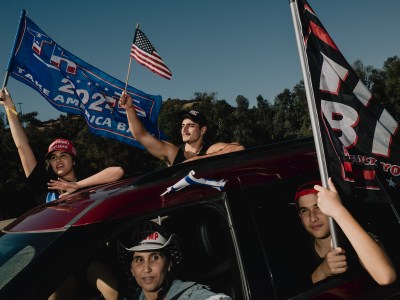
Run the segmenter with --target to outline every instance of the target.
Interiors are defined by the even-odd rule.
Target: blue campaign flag
[[[23,14],[18,31],[12,55],[10,59],[8,72],[11,76],[19,81],[28,85],[42,95],[53,107],[62,112],[76,115],[80,115],[84,117],[92,133],[102,136],[115,139],[130,145],[144,149],[142,145],[134,139],[129,129],[125,110],[118,106],[118,100],[125,87],[125,84],[80,59],[64,49],[45,33],[31,20]],[[158,129],[157,122],[162,100],[161,96],[149,95],[128,85],[127,93],[131,95],[138,115],[144,125],[149,132],[159,139],[166,139],[165,135]]]

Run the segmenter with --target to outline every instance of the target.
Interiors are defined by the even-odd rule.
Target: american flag
[[[138,63],[146,67],[155,73],[167,79],[171,79],[172,74],[168,67],[164,63],[162,59],[148,39],[142,31],[137,28],[135,34],[131,50],[130,56],[134,58]]]
[[[194,178],[195,172],[196,171],[192,170],[187,175],[172,186],[168,187],[166,191],[159,196],[163,196],[171,192],[175,192],[180,190],[190,185],[198,185],[215,188],[220,191],[224,189],[226,182],[225,180],[218,180],[199,178]]]

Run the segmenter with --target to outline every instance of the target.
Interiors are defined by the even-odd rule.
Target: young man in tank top
[[[119,102],[120,106],[126,110],[130,130],[135,139],[141,143],[151,154],[162,160],[166,161],[167,165],[169,166],[186,161],[238,151],[245,149],[242,145],[236,142],[228,143],[218,142],[208,147],[204,141],[204,136],[207,130],[208,123],[206,117],[200,112],[192,110],[183,115],[181,126],[181,132],[183,144],[180,147],[169,142],[158,139],[148,132],[138,117],[131,98],[127,93],[123,92]]]

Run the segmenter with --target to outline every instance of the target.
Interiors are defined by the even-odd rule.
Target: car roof
[[[98,222],[157,211],[169,207],[185,204],[223,193],[216,189],[202,186],[193,186],[174,193],[170,193],[162,196],[166,189],[180,180],[193,170],[196,178],[201,178],[227,181],[226,188],[239,184],[236,178],[240,178],[240,185],[248,186],[260,183],[272,182],[289,177],[317,170],[317,162],[314,145],[312,138],[304,138],[252,148],[241,151],[215,156],[177,165],[149,173],[141,176],[83,190],[64,199],[60,199],[34,208],[23,215],[4,228],[4,232],[28,232],[61,231],[73,226],[81,226]]]

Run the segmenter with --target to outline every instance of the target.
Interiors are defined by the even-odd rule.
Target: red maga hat
[[[61,151],[71,155],[75,157],[76,155],[76,150],[72,142],[68,140],[64,139],[57,139],[53,141],[48,148],[48,151],[45,157],[47,158],[55,151]]]

